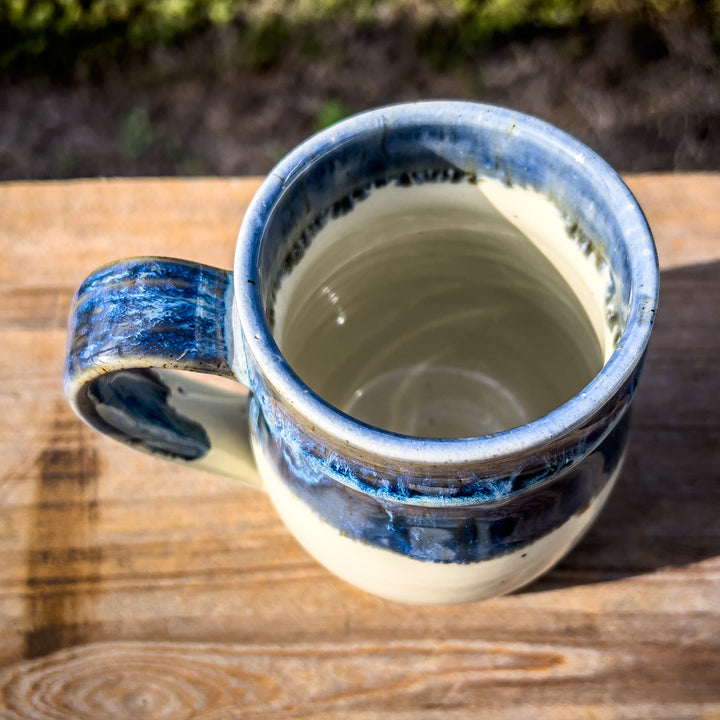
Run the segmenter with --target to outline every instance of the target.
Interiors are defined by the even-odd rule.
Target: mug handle
[[[234,307],[232,273],[202,264],[168,258],[150,257],[121,260],[96,270],[80,286],[72,303],[64,379],[66,396],[76,413],[92,428],[138,450],[261,486],[261,481],[251,455],[248,421],[249,392],[237,383],[232,367],[241,367],[239,375],[244,375],[244,361],[234,361],[232,312]],[[178,371],[210,374],[234,380],[234,392]]]

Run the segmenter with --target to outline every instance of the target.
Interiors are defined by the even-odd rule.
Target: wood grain
[[[626,178],[645,210],[658,243],[662,272],[661,310],[635,406],[632,445],[625,471],[605,511],[579,547],[554,570],[525,591],[473,605],[442,608],[405,607],[370,597],[336,580],[309,558],[282,526],[262,492],[130,452],[80,425],[62,397],[61,378],[67,308],[75,287],[91,269],[116,257],[151,254],[178,256],[230,268],[238,225],[258,180],[114,180],[0,185],[0,452],[0,718],[318,718],[579,718],[720,718],[720,203],[720,174],[635,176]]]

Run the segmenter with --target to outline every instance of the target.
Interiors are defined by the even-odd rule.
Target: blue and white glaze
[[[67,392],[79,414],[97,429],[153,452],[175,456],[203,467],[209,448],[226,444],[218,425],[177,396],[170,381],[139,377],[137,368],[175,368],[234,375],[250,388],[250,435],[263,482],[289,526],[318,559],[341,576],[377,594],[408,602],[455,602],[505,592],[532,580],[566,553],[599,511],[619,470],[627,440],[630,407],[654,319],[658,290],[657,260],[651,234],[636,201],[614,171],[582,144],[547,124],[512,111],[470,103],[430,102],[387,107],[351,118],[311,138],[286,157],[267,177],[247,212],[239,236],[233,276],[234,296],[228,294],[230,274],[172,260],[128,261],[97,272],[81,288],[74,308],[66,376]],[[577,397],[535,422],[494,435],[454,440],[423,439],[395,434],[362,424],[333,408],[306,387],[284,360],[272,337],[273,303],[279,280],[299,261],[317,229],[333,214],[348,212],[373,186],[389,182],[466,181],[468,177],[494,179],[542,193],[560,208],[580,248],[611,268],[613,303],[608,303],[608,322],[617,329],[617,347],[601,371]],[[127,370],[145,389],[113,380]],[[215,470],[242,476],[248,467],[216,466]],[[249,419],[237,417],[238,428]]]
[[[205,385],[167,371],[178,370],[206,373],[235,379],[230,367],[233,350],[230,317],[233,302],[232,273],[192,262],[155,257],[126,259],[96,270],[81,284],[72,302],[65,370],[65,391],[73,407],[91,427],[137,449],[196,465],[213,471],[227,473],[230,459],[254,481],[252,470],[248,470],[247,397],[210,392]],[[232,423],[236,430],[231,432],[223,425]]]

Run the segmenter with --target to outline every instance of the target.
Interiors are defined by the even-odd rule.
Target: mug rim
[[[515,110],[475,102],[434,100],[389,105],[356,114],[308,138],[283,158],[267,176],[248,207],[238,235],[234,267],[234,287],[237,317],[243,337],[238,339],[246,354],[250,353],[277,395],[310,424],[327,436],[339,438],[360,451],[398,461],[435,465],[495,461],[542,447],[582,426],[624,386],[642,360],[653,326],[659,291],[659,269],[656,249],[648,223],[638,203],[617,172],[584,144],[555,126]],[[445,124],[448,116],[477,126],[507,128],[521,123],[524,132],[582,165],[590,173],[622,217],[623,236],[631,273],[628,321],[613,353],[593,379],[578,393],[551,412],[527,424],[488,435],[465,438],[428,438],[405,435],[371,426],[334,407],[308,387],[285,360],[266,321],[261,297],[257,261],[268,216],[281,200],[283,191],[311,162],[338,145],[356,139],[390,122],[399,127],[432,123]]]

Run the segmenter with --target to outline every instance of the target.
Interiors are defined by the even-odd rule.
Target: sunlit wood
[[[237,229],[258,180],[104,180],[0,185],[0,557],[0,718],[287,718],[292,717],[414,720],[418,718],[714,718],[720,712],[720,174],[628,176],[657,238],[662,272],[661,309],[636,403],[631,448],[623,476],[602,516],[576,550],[553,571],[522,593],[473,605],[442,608],[405,607],[367,596],[335,579],[308,557],[283,527],[263,492],[136,454],[86,429],[69,410],[61,389],[66,317],[74,287],[96,266],[125,255],[171,255],[231,268]]]

